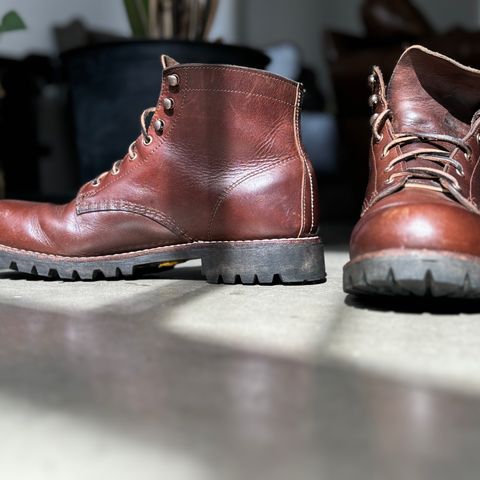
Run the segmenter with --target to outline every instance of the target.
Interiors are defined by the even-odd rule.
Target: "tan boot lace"
[[[152,107],[143,111],[140,117],[141,129],[143,137],[143,144],[148,145],[153,141],[152,137],[148,133],[147,128],[147,116],[155,112],[156,107]],[[106,175],[110,174],[115,176],[119,174],[124,158],[115,162],[112,167],[110,171],[104,172],[94,179],[91,183],[92,186],[98,186]],[[130,145],[128,149],[128,160],[133,161],[137,158],[136,141],[138,140],[134,140]],[[158,129],[156,124],[155,128],[157,131],[161,131],[163,128],[163,123],[160,119],[155,123],[158,123]]]
[[[470,146],[463,140],[449,135],[405,132],[394,135],[394,139],[384,147],[382,158],[386,157],[391,149],[397,146],[403,146],[414,143],[430,144],[433,148],[420,147],[396,157],[388,163],[384,171],[389,173],[399,162],[405,162],[406,166],[404,171],[394,173],[387,179],[386,184],[392,184],[396,178],[402,179],[403,186],[409,179],[418,178],[438,181],[442,187],[450,191],[453,189],[459,192],[460,188],[457,178],[445,171],[448,166],[454,167],[457,174],[464,177],[463,165],[452,157],[459,151],[463,152],[466,159],[470,160],[472,153]],[[383,135],[379,133],[388,118],[392,115],[391,110],[387,109],[381,113],[373,116],[371,121],[374,138],[376,142],[382,141]],[[415,161],[420,159],[427,160],[439,166],[424,166],[411,164]],[[438,142],[454,145],[453,151],[438,144]]]

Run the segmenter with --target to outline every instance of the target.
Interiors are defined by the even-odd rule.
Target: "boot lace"
[[[466,159],[470,160],[472,153],[471,147],[463,140],[449,135],[406,132],[395,134],[393,139],[384,147],[382,158],[386,157],[391,149],[421,142],[422,145],[398,156],[391,160],[385,168],[385,173],[393,170],[395,166],[401,162],[405,162],[406,166],[404,171],[393,173],[385,183],[390,184],[394,182],[399,177],[404,185],[410,178],[418,178],[438,181],[443,188],[459,191],[460,187],[457,178],[445,171],[448,166],[453,167],[459,176],[464,176],[464,170],[462,164],[453,157],[459,150],[463,152]],[[371,122],[374,139],[377,143],[383,139],[383,134],[379,133],[388,118],[392,117],[391,109],[387,109],[381,113],[374,115]],[[428,166],[415,164],[419,160],[425,160],[431,162]],[[453,149],[445,147],[437,142],[452,145]]]
[[[141,128],[141,132],[143,137],[143,145],[149,145],[153,140],[152,136],[148,134],[147,118],[150,114],[154,113],[156,109],[154,106],[143,111],[140,117]],[[95,187],[99,185],[104,177],[110,173],[112,175],[118,175],[120,172],[121,166],[125,159],[125,158],[116,161],[112,166],[111,170],[104,172],[91,181],[91,185]],[[134,161],[137,157],[136,140],[135,140],[129,145],[127,157],[128,157],[129,161]],[[155,129],[159,130],[163,129],[163,122],[160,120],[158,120],[158,129],[156,124]]]

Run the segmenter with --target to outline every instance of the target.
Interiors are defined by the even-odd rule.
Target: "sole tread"
[[[208,283],[243,284],[259,284],[320,282],[326,279],[323,249],[320,239],[314,237],[306,239],[286,239],[258,241],[221,242],[211,245],[202,242],[165,249],[157,248],[147,253],[143,251],[123,257],[119,255],[109,255],[105,257],[60,257],[13,249],[3,250],[0,246],[0,268],[7,268],[28,274],[48,278],[74,281],[87,280],[101,280],[109,278],[122,278],[154,271],[166,264],[171,269],[177,264],[192,259],[200,259],[202,263],[202,272]]]
[[[480,298],[480,259],[471,259],[446,252],[430,252],[421,251],[399,254],[379,254],[348,263],[344,268],[344,291],[347,293],[363,295],[404,296],[443,298]]]

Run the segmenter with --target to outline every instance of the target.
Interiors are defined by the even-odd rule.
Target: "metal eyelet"
[[[174,87],[179,85],[179,79],[178,75],[174,74],[172,74],[167,76],[167,81],[169,85],[169,86]]]
[[[165,126],[165,122],[163,120],[159,119],[156,119],[154,123],[154,129],[157,134],[161,134],[163,131]]]
[[[94,187],[98,187],[100,184],[101,183],[100,180],[96,179],[94,179],[91,183],[92,186]]]
[[[129,161],[133,161],[136,160],[137,156],[137,151],[136,153],[135,151],[133,156],[128,155]]]
[[[479,131],[476,135],[476,139],[479,144],[480,142],[480,133]]]
[[[375,87],[377,78],[375,73],[372,73],[372,74],[368,76],[368,85],[372,88],[374,88]]]
[[[172,98],[164,98],[163,101],[163,105],[166,110],[172,110],[174,107],[174,102]]]
[[[148,135],[147,137],[142,139],[142,141],[143,145],[147,146],[151,144],[153,140],[152,136]]]
[[[118,168],[113,168],[111,172],[111,175],[115,176],[119,174],[120,173],[120,169]]]
[[[374,94],[370,96],[368,102],[369,106],[373,108],[374,107],[378,104],[379,100],[379,96],[376,94]]]

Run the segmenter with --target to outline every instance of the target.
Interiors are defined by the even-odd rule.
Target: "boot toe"
[[[353,231],[350,246],[350,252],[352,260],[360,256],[391,249],[412,250],[424,250],[443,251],[480,257],[480,215],[466,209],[457,203],[448,199],[433,202],[423,201],[405,204],[392,202],[374,207],[360,220]]]

